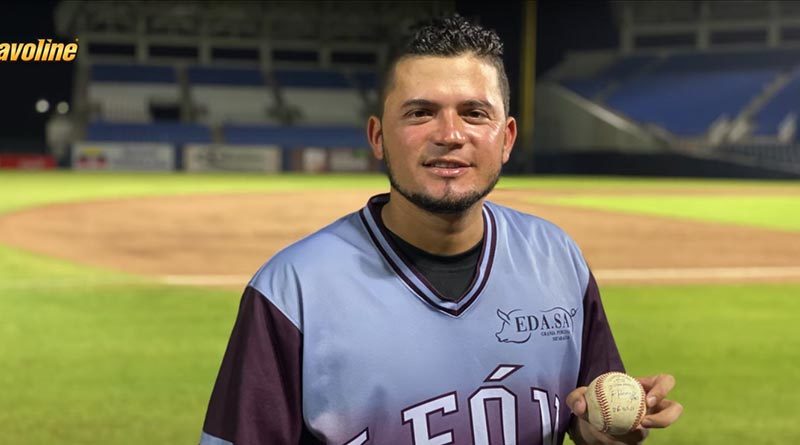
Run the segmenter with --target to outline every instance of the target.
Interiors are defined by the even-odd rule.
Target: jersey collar
[[[485,287],[492,267],[496,245],[496,223],[494,215],[487,205],[483,205],[482,212],[484,228],[484,234],[480,257],[470,285],[462,296],[456,302],[445,299],[411,263],[390,237],[380,215],[381,208],[389,201],[389,194],[380,194],[371,198],[363,209],[359,212],[362,221],[372,241],[387,263],[412,292],[425,302],[440,311],[452,316],[458,317],[475,301]]]

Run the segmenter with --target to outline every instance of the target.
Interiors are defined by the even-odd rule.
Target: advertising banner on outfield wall
[[[365,149],[305,147],[301,149],[290,150],[289,170],[313,173],[322,172],[355,172],[378,171],[381,163],[375,159],[370,150]]]
[[[56,161],[54,157],[49,155],[23,154],[5,153],[0,153],[0,169],[11,169],[34,170],[53,169],[56,165]]]
[[[79,170],[117,170],[140,171],[170,171],[175,169],[175,149],[172,144],[162,143],[133,143],[111,142],[80,142],[73,145],[72,154],[72,168]]]
[[[335,172],[362,172],[375,170],[373,163],[374,157],[370,150],[362,149],[340,148],[334,148],[329,150],[329,159],[328,157],[329,170]]]
[[[279,147],[271,145],[264,145],[246,146],[242,145],[198,144],[190,144],[183,148],[183,168],[188,171],[243,171],[266,172],[280,172],[282,165],[282,154]]]

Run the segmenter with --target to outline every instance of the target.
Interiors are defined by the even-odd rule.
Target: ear
[[[509,116],[506,121],[505,130],[504,128],[505,135],[503,148],[502,161],[504,165],[509,159],[511,152],[514,146],[515,141],[517,136],[517,127],[516,120],[512,117]]]
[[[378,117],[373,115],[369,118],[367,127],[368,139],[374,155],[377,159],[382,160],[384,156],[383,147],[383,138],[381,121]]]

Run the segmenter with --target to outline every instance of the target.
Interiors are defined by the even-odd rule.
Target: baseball
[[[646,412],[645,392],[641,384],[634,378],[626,374],[618,372],[609,372],[599,376],[591,382],[585,395],[587,403],[588,417],[589,422],[601,431],[613,435],[620,435],[635,429],[640,423]]]

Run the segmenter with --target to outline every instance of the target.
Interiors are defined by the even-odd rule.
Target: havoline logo
[[[74,43],[69,43],[53,42],[52,39],[38,39],[36,43],[15,42],[15,43],[0,42],[0,62],[71,62],[76,58],[78,50],[78,41],[76,38]]]

